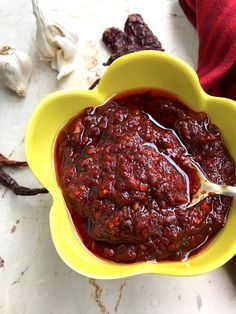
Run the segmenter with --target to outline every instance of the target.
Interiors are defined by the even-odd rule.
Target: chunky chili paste
[[[223,196],[210,196],[193,207],[186,210],[186,205],[199,187],[200,182],[191,160],[197,162],[210,180],[216,183],[234,185],[236,181],[234,163],[227,150],[221,137],[219,129],[211,123],[205,113],[192,111],[175,97],[156,90],[141,90],[118,95],[96,108],[88,108],[74,118],[60,131],[55,148],[55,163],[59,182],[74,224],[86,247],[98,256],[118,262],[127,263],[150,260],[183,260],[195,252],[225,225],[232,198]]]

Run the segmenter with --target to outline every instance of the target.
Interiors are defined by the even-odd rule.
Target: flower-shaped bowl
[[[79,91],[81,90],[55,92],[42,99],[37,106],[31,118],[27,128],[25,144],[26,157],[29,165],[35,175],[51,194],[53,198],[53,204],[50,211],[50,227],[53,241],[56,249],[61,258],[69,267],[82,274],[89,277],[104,279],[110,279],[126,277],[139,274],[150,273],[183,276],[199,275],[214,270],[228,261],[236,252],[236,238],[235,234],[236,218],[236,204],[234,200],[226,225],[210,242],[202,251],[185,261],[143,262],[128,264],[120,264],[96,257],[88,251],[78,236],[64,201],[62,193],[57,181],[54,169],[54,157],[53,153],[55,140],[60,129],[75,115],[86,107],[100,105],[115,94],[132,89],[149,88],[158,88],[176,95],[193,110],[206,112],[212,121],[221,129],[223,137],[235,161],[236,159],[236,133],[234,129],[236,118],[236,103],[228,99],[210,96],[204,92],[199,83],[197,75],[192,68],[182,61],[162,52],[150,51],[142,51],[124,56],[118,59],[107,69],[100,82],[94,90]]]

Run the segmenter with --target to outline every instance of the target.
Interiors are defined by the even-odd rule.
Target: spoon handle
[[[222,186],[222,194],[224,195],[233,196],[231,197],[236,197],[236,187],[230,186],[224,185],[226,186]]]
[[[208,191],[210,191],[217,194],[229,196],[236,197],[236,187],[232,186],[224,185],[220,185],[209,182],[208,183]]]

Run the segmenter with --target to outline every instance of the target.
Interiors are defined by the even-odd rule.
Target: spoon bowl
[[[187,207],[188,208],[192,207],[204,199],[208,196],[211,196],[216,194],[219,195],[224,195],[234,197],[236,197],[236,187],[223,184],[223,185],[216,184],[210,181],[209,181],[200,168],[194,161],[191,161],[191,162],[195,168],[200,179],[200,186],[196,193],[193,195],[191,200]]]

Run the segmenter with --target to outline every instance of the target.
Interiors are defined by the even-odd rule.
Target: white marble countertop
[[[5,264],[0,262],[0,313],[18,314],[25,313],[29,314],[54,313],[58,314],[131,313],[190,314],[199,313],[214,314],[221,313],[234,314],[236,306],[236,264],[230,262],[223,267],[206,275],[189,278],[182,278],[152,275],[145,275],[119,280],[104,281],[88,279],[74,272],[63,263],[54,249],[50,235],[48,219],[51,202],[50,194],[33,197],[18,197],[0,186],[0,255]],[[69,77],[60,83],[56,82],[56,73],[50,70],[48,64],[38,61],[33,42],[35,23],[31,10],[31,0],[0,0],[0,24],[1,44],[10,44],[30,54],[34,63],[34,73],[26,97],[21,99],[10,92],[0,87],[0,152],[19,160],[24,158],[24,134],[27,123],[36,103],[44,96],[55,90],[69,88],[87,88],[94,79],[104,71],[102,63],[108,56],[100,41],[103,30],[109,26],[122,27],[129,13],[141,13],[151,28],[158,36],[167,52],[183,59],[196,68],[198,42],[196,32],[186,19],[176,0],[99,0],[64,0],[38,1],[46,8],[63,9],[73,17],[78,26],[80,37],[78,50],[76,71]],[[29,170],[9,170],[20,183],[30,186],[40,186]]]

